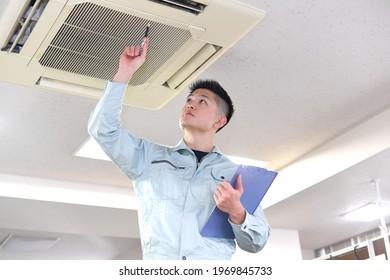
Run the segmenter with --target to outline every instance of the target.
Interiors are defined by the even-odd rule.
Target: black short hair
[[[234,108],[233,103],[231,99],[228,94],[217,81],[210,79],[199,79],[195,81],[189,86],[190,93],[192,93],[196,90],[199,89],[205,89],[209,90],[215,94],[215,95],[221,99],[225,106],[224,106],[220,104],[219,103],[217,99],[217,103],[223,113],[226,117],[227,118],[227,122],[225,125],[229,122],[234,112]],[[224,127],[220,127],[217,132],[223,128]],[[224,107],[226,108],[224,111]]]

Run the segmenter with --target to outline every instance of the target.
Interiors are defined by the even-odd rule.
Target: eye
[[[201,99],[200,102],[200,103],[207,104],[206,100],[205,99]]]

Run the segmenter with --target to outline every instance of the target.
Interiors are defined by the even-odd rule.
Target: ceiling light
[[[247,158],[242,157],[232,156],[228,155],[227,157],[232,161],[237,164],[242,165],[249,165],[253,166],[262,167],[266,166],[269,163],[265,161],[261,161]]]
[[[98,144],[93,138],[89,137],[80,147],[75,153],[75,156],[88,158],[101,160],[105,160],[110,161],[108,157]]]
[[[0,249],[4,250],[21,251],[42,251],[47,250],[55,244],[60,238],[35,237],[29,236],[19,236],[11,234],[0,244]]]
[[[75,156],[89,158],[94,159],[105,160],[110,161],[109,157],[108,157],[98,144],[93,138],[89,137],[79,148],[75,153]],[[269,163],[265,161],[263,161],[255,160],[247,158],[227,155],[229,156],[226,156],[232,161],[237,164],[244,165],[250,165],[259,167],[263,167],[267,165]]]
[[[347,213],[342,216],[346,218],[346,219],[354,221],[364,221],[368,222],[370,221],[379,220],[382,214],[384,216],[390,215],[390,207],[381,207],[373,203],[371,203],[364,206]]]

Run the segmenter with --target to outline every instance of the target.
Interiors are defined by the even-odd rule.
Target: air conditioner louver
[[[263,11],[254,9],[235,1],[223,0],[173,0],[83,0],[41,0],[45,8],[40,10],[40,17],[34,24],[34,28],[18,52],[14,54],[9,45],[21,17],[26,15],[25,8],[39,2],[23,0],[12,0],[0,21],[0,43],[2,47],[0,54],[0,80],[33,86],[46,87],[64,92],[98,98],[96,92],[102,91],[106,80],[112,79],[117,70],[120,55],[126,46],[141,43],[146,25],[151,24],[149,35],[150,42],[147,59],[142,67],[134,74],[124,101],[127,105],[151,109],[159,109],[168,102],[258,23],[266,15]],[[188,13],[188,9],[197,11]]]
[[[11,35],[9,40],[6,46],[2,48],[2,52],[3,51],[18,53],[20,52],[29,36],[33,30],[37,21],[38,21],[44,10],[49,0],[38,0],[34,1],[29,1],[27,6],[18,22],[14,28],[13,34]]]
[[[42,66],[105,80],[111,79],[117,70],[119,58],[125,46],[141,44],[143,32],[129,32],[133,30],[144,30],[147,24],[151,22],[151,29],[149,36],[152,43],[149,49],[147,60],[132,79],[131,84],[135,86],[143,84],[182,47],[186,44],[190,44],[193,39],[187,25],[182,24],[135,11],[130,14],[121,12],[90,3],[85,3],[76,6],[67,18],[39,61]]]

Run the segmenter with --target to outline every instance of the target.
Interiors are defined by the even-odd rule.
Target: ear
[[[213,127],[217,130],[222,127],[226,125],[227,121],[227,120],[226,116],[222,115],[220,115],[219,114],[218,119],[214,124]]]

